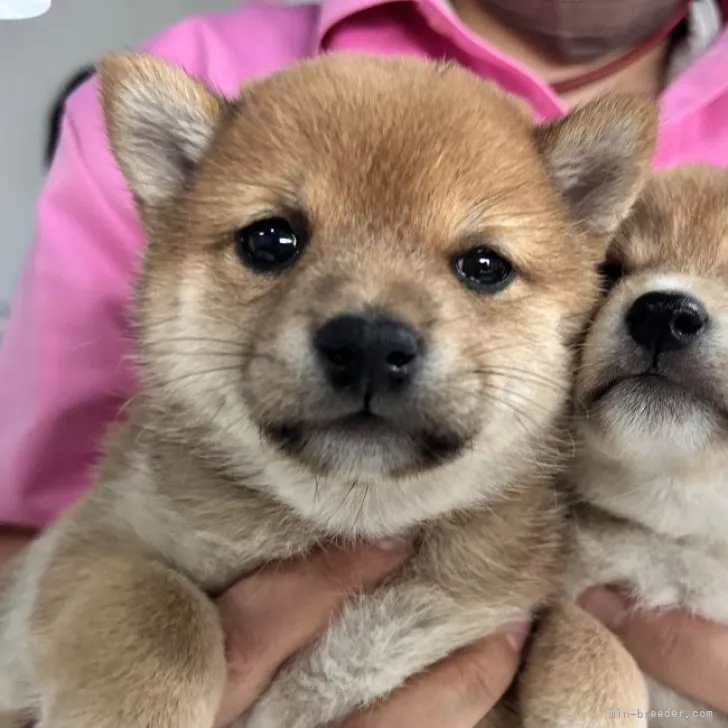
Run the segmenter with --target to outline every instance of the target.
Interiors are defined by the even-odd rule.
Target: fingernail
[[[611,631],[619,631],[624,624],[628,615],[628,604],[626,600],[613,590],[605,587],[595,587],[584,592],[578,600],[580,606],[599,620]]]
[[[510,645],[516,652],[520,652],[530,633],[531,629],[531,622],[515,622],[506,625],[497,631],[504,636]]]

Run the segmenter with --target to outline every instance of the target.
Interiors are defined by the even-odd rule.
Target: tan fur
[[[617,706],[605,709],[617,695],[621,701],[633,700],[635,708],[647,706],[646,690],[638,675],[638,669],[632,658],[623,650],[615,649],[610,635],[596,624],[593,618],[571,603],[566,602],[559,609],[547,614],[539,629],[529,661],[534,667],[526,672],[520,686],[523,711],[526,715],[549,716],[548,725],[573,725],[574,707],[578,703],[582,726],[602,726],[611,724],[610,713]],[[564,698],[567,690],[571,690],[573,696],[570,700]],[[640,720],[635,717],[631,724],[640,724]]]
[[[413,674],[480,636],[551,603],[559,588],[564,556],[564,519],[552,487],[575,340],[596,301],[596,266],[616,225],[632,205],[648,169],[655,135],[655,106],[639,99],[603,99],[551,127],[534,129],[518,105],[460,68],[416,61],[329,56],[301,64],[245,87],[240,100],[232,103],[151,58],[133,55],[110,58],[102,67],[102,91],[111,144],[139,205],[150,243],[136,301],[142,388],[110,442],[93,492],[49,530],[14,569],[0,607],[0,707],[40,714],[42,728],[201,728],[212,724],[224,683],[223,636],[208,598],[263,563],[300,554],[329,539],[414,538],[419,550],[405,569],[373,594],[350,603],[324,636],[283,668],[266,694],[238,724],[250,728],[314,728],[382,698]],[[376,403],[388,427],[366,442],[336,424],[350,411],[328,390],[312,352],[311,333],[338,312],[379,310],[407,321],[424,341],[426,356],[416,384],[394,404]],[[603,629],[567,608],[555,611],[536,655],[523,713],[526,726],[628,725],[606,714],[618,697],[639,701],[643,684],[617,674],[625,655]],[[311,240],[295,265],[276,276],[249,272],[235,256],[234,231],[262,217],[299,214],[307,217]],[[506,291],[488,296],[466,288],[454,275],[451,258],[480,245],[495,248],[514,263],[519,275]],[[297,426],[306,432],[293,453],[273,436]],[[550,672],[541,692],[537,678],[540,659]],[[459,447],[440,458],[433,449],[455,442]],[[574,629],[583,639],[560,656]],[[577,657],[594,669],[574,671]]]
[[[583,360],[577,382],[577,396],[589,414],[579,420],[577,431],[577,461],[570,480],[584,503],[577,511],[576,554],[572,582],[574,594],[596,583],[616,583],[630,589],[639,608],[679,608],[728,624],[728,539],[725,528],[728,506],[725,482],[728,471],[728,438],[726,434],[728,325],[728,171],[696,167],[656,174],[616,238],[609,257],[624,264],[626,276],[613,290],[596,317],[585,342]],[[638,373],[635,351],[624,326],[624,314],[640,295],[662,289],[690,294],[703,304],[711,320],[703,335],[688,347],[662,358],[665,373],[686,396],[667,400],[661,409],[646,391],[615,391],[596,403],[590,401],[591,393],[615,376]],[[656,712],[650,726],[663,727],[692,724],[728,726],[728,718],[712,710],[712,716],[693,717],[694,711],[707,710],[650,679],[650,709]],[[658,711],[677,711],[664,718]]]

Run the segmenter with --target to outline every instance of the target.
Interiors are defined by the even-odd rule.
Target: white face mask
[[[503,24],[532,41],[554,57],[572,61],[588,61],[597,59],[615,50],[631,47],[650,37],[671,21],[681,8],[686,15],[689,2],[685,0],[480,0],[484,8]]]

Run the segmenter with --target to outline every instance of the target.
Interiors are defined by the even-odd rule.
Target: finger
[[[368,710],[360,712],[344,722],[342,728],[429,728],[474,728],[493,707],[509,686],[517,671],[521,650],[531,626],[527,624],[515,624],[502,633],[492,635],[477,643],[456,653],[429,671],[414,678],[387,700]]]
[[[618,636],[644,671],[678,691],[718,710],[728,711],[728,692],[724,689],[728,682],[728,628],[676,610],[660,612],[637,610],[623,597],[611,589],[595,588],[586,592],[579,600],[582,606],[605,624],[607,628]]]
[[[406,545],[394,544],[391,548],[357,547],[350,549],[332,548],[312,554],[309,558],[270,565],[239,582],[216,601],[225,630],[228,668],[228,688],[219,712],[217,725],[224,726],[239,716],[264,690],[283,661],[308,644],[327,626],[349,596],[372,587],[406,560],[408,553]]]

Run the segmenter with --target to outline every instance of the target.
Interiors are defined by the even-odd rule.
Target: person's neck
[[[608,55],[588,63],[573,63],[552,57],[499,22],[486,11],[479,0],[451,0],[453,9],[464,23],[473,31],[505,54],[524,65],[548,83],[554,83],[579,76],[603,65],[627,52],[629,48],[619,49]],[[589,100],[606,91],[646,94],[656,98],[663,86],[669,43],[668,39],[628,66],[607,77],[563,95],[564,101],[571,106]]]

